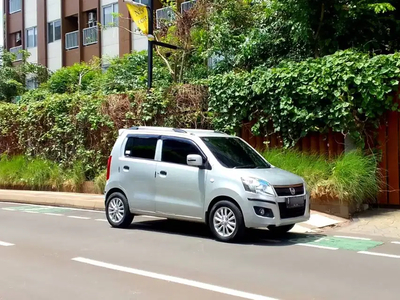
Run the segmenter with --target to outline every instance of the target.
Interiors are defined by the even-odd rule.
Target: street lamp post
[[[152,39],[148,39],[148,87],[149,91],[152,87],[153,75],[153,41]],[[148,22],[149,20],[148,29],[148,33],[151,37],[153,34],[153,28],[154,24],[153,20],[154,10],[154,0],[149,0],[149,7],[148,5],[149,11],[149,15]]]

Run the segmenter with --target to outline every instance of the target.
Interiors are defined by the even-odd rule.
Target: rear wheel
[[[240,239],[243,236],[245,229],[243,218],[243,216],[239,208],[234,204],[229,201],[224,200],[218,202],[213,206],[209,215],[209,226],[214,236],[220,241],[225,242],[229,242]]]
[[[275,226],[271,226],[267,228],[272,232],[272,233],[280,235],[284,234],[291,230],[295,225],[296,224],[290,224],[292,225],[286,225],[277,227]]]
[[[106,205],[106,216],[109,223],[112,227],[121,228],[125,228],[129,226],[133,221],[134,215],[130,212],[128,202],[126,198],[123,194],[119,192],[114,192],[116,193],[111,194],[107,200]]]

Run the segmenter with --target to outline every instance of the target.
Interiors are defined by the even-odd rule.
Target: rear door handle
[[[129,169],[129,166],[124,166],[123,169],[125,171],[129,171],[130,167]]]
[[[165,176],[167,175],[167,172],[165,171],[160,171],[160,175]]]

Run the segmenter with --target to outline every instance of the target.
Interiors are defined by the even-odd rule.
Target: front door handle
[[[165,171],[160,171],[160,175],[165,176],[167,175],[167,172]]]

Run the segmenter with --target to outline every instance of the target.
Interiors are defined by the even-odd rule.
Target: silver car
[[[128,227],[136,215],[146,215],[206,223],[217,240],[226,242],[236,240],[243,236],[246,228],[266,228],[277,233],[285,233],[293,228],[295,224],[310,219],[309,198],[305,182],[301,177],[273,166],[268,162],[253,148],[241,138],[210,130],[178,129],[159,127],[135,127],[119,130],[119,136],[113,148],[107,164],[107,181],[105,191],[106,216],[111,227]]]

